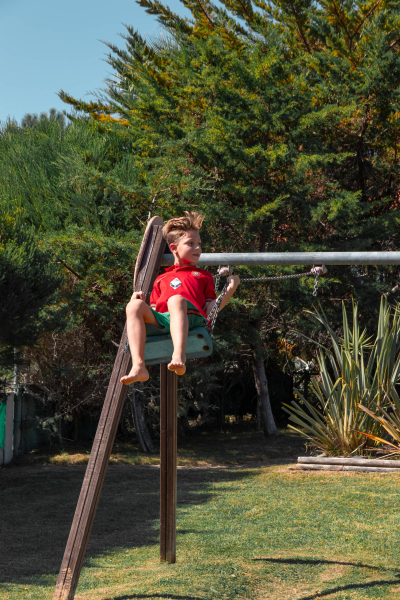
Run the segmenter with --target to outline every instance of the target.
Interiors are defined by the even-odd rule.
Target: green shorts
[[[170,312],[160,313],[157,312],[153,309],[151,309],[154,315],[158,322],[162,327],[160,328],[152,324],[146,323],[146,335],[151,336],[169,334],[170,332]],[[189,330],[197,327],[201,327],[205,325],[206,319],[202,316],[195,314],[189,313],[188,316],[189,326]],[[199,310],[191,303],[187,300],[188,307],[197,311]]]

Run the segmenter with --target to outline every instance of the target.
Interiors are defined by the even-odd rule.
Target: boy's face
[[[185,233],[185,235],[180,238],[177,244],[171,244],[170,247],[171,251],[174,255],[176,264],[178,261],[181,265],[186,264],[196,264],[200,257],[201,253],[201,240],[199,231],[192,230]]]

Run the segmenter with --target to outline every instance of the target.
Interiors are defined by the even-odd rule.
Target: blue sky
[[[96,0],[70,0],[66,3],[53,0],[0,0],[0,64],[2,80],[0,88],[0,121],[4,122],[9,115],[19,121],[27,113],[40,113],[54,107],[58,110],[70,109],[56,95],[61,88],[75,97],[89,100],[91,93],[103,87],[104,80],[111,72],[111,68],[103,60],[108,49],[100,40],[109,41],[123,48],[124,40],[118,35],[125,32],[124,23],[131,25],[143,35],[155,35],[160,27],[153,16],[149,15],[133,0]],[[182,15],[189,14],[178,0],[169,0],[165,3],[174,11]]]

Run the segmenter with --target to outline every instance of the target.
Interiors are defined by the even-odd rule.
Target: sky
[[[4,123],[8,117],[15,118],[19,123],[25,114],[47,112],[52,108],[62,111],[71,109],[59,99],[57,94],[61,89],[73,96],[87,101],[93,98],[93,92],[104,87],[104,80],[112,73],[111,68],[104,60],[108,50],[101,40],[123,47],[125,43],[120,34],[126,31],[124,24],[132,25],[142,36],[155,35],[161,30],[154,16],[148,14],[133,0],[70,0],[66,2],[43,0],[0,0],[0,65],[1,73],[0,94],[0,122]],[[182,16],[190,14],[178,0],[166,0],[167,5]]]

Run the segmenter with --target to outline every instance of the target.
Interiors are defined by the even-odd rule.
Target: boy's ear
[[[172,253],[177,250],[177,244],[173,243],[171,243],[169,247]]]

